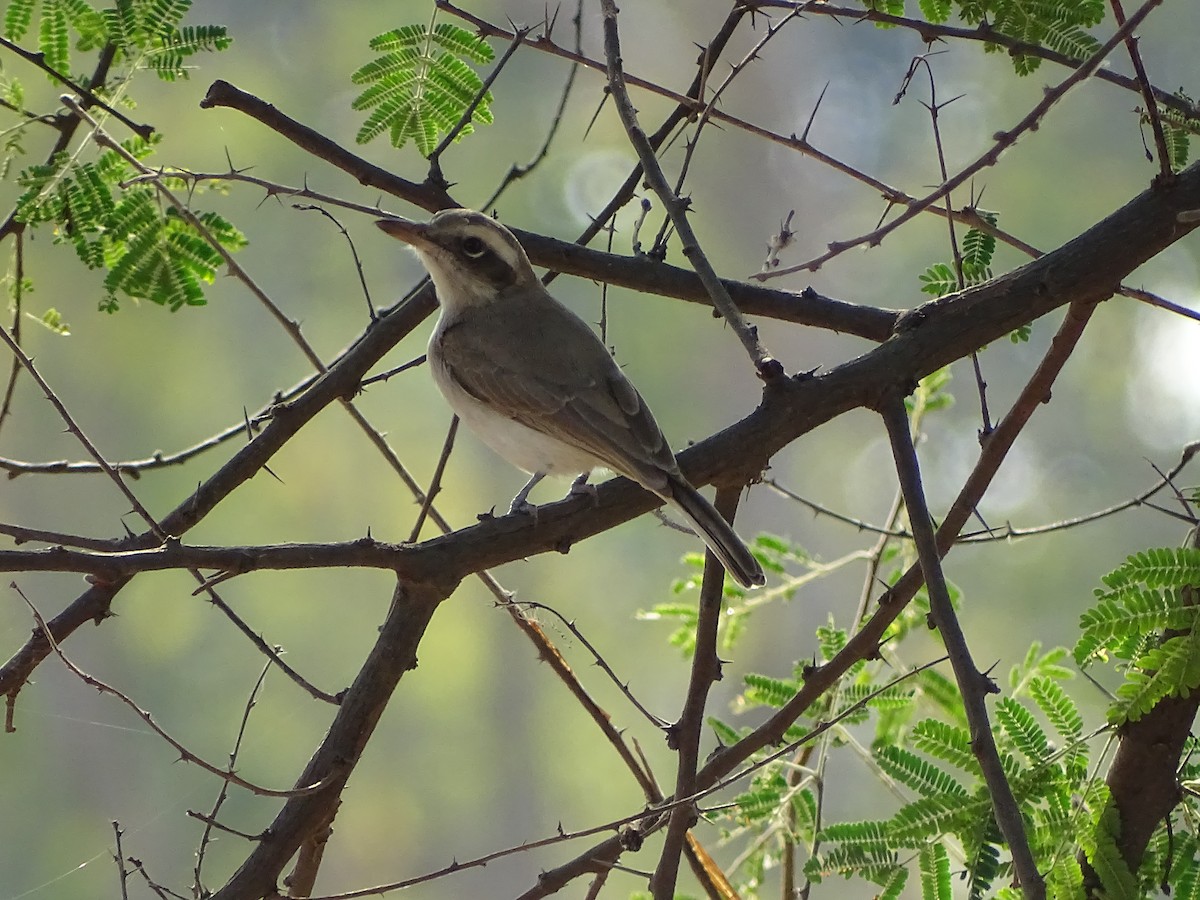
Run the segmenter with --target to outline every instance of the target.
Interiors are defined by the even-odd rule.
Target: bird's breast
[[[517,420],[515,411],[504,409],[469,391],[456,379],[443,351],[441,340],[445,329],[440,321],[429,343],[427,355],[433,380],[452,409],[468,429],[506,461],[529,473],[539,472],[550,475],[574,476],[605,465],[589,452]],[[495,377],[514,377],[510,375],[495,373]]]

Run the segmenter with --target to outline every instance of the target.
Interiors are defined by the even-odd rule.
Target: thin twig
[[[149,457],[111,462],[111,466],[118,472],[129,474],[133,478],[139,478],[142,472],[180,465],[241,435],[252,439],[255,431],[270,418],[272,407],[293,398],[309,387],[318,376],[310,375],[288,390],[277,393],[269,404],[250,416],[243,415],[243,419],[190,446],[172,453],[156,452]],[[35,462],[5,458],[0,458],[0,469],[7,471],[9,479],[28,474],[94,474],[104,471],[97,463],[89,461],[72,461],[62,460]]]
[[[208,892],[203,886],[202,871],[207,851],[214,829],[236,834],[233,830],[219,824],[216,819],[229,795],[229,782],[223,782],[210,811],[204,815],[188,813],[205,823],[196,852],[193,870],[193,893],[195,897],[205,897]],[[247,699],[232,749],[229,755],[229,772],[234,771],[251,714],[271,666],[269,661],[263,667]],[[241,835],[253,840],[250,835]]]
[[[440,164],[442,154],[470,123],[475,111],[509,61],[535,26],[515,27],[515,34],[504,53],[483,82],[457,122],[448,131],[441,141],[428,156],[429,169],[427,181],[447,188],[450,186],[443,175]]]
[[[151,878],[142,860],[130,856],[129,861],[137,873],[141,875],[148,889],[152,891],[160,900],[194,900],[170,889]]]
[[[1146,505],[1149,499],[1170,485],[1176,477],[1194,457],[1200,448],[1200,441],[1184,446],[1179,461],[1151,486],[1126,500],[1082,515],[1034,526],[1017,527],[1008,522],[1002,527],[961,533],[955,543],[962,544],[991,543],[1019,538],[1037,536],[1070,529],[1095,522],[1135,507]],[[816,514],[850,526],[861,532],[867,532],[894,539],[911,540],[912,535],[907,529],[874,524],[839,512],[796,493],[775,479],[767,478],[760,482],[788,499],[805,507]]]
[[[7,39],[0,37],[0,47],[6,49],[34,65],[57,81],[82,97],[89,106],[94,105],[112,116],[144,140],[149,141],[155,130],[153,126],[135,123],[88,88],[83,86],[47,63],[42,53],[29,51]]]
[[[717,637],[721,616],[725,573],[711,550],[706,550],[704,574],[699,598],[695,645],[688,687],[679,720],[668,730],[668,745],[676,751],[678,760],[674,797],[686,797],[695,793],[700,757],[700,742],[708,694],[714,683],[720,679],[722,664],[717,652]],[[694,807],[679,805],[671,811],[664,844],[650,885],[654,900],[670,900],[674,897],[679,865],[687,834],[698,816]],[[727,520],[732,521],[741,491],[736,488],[722,488],[717,490],[714,506]]]
[[[425,493],[419,513],[410,534],[408,543],[417,543],[422,527],[428,515],[434,499],[441,489],[443,474],[454,445],[457,432],[460,421],[456,414],[452,416],[445,440],[428,489]]]
[[[1168,149],[1162,120],[1154,90],[1147,73],[1139,49],[1137,36],[1131,33],[1124,39],[1146,106],[1146,114],[1150,123],[1156,146],[1159,165],[1159,180],[1165,187],[1174,177],[1171,157]],[[1125,25],[1125,14],[1121,0],[1109,0],[1116,23],[1120,26]]]
[[[128,900],[128,880],[130,873],[126,868],[122,843],[123,832],[118,821],[114,819],[111,823],[114,832],[115,846],[114,858],[118,871],[121,900]]]
[[[970,728],[972,750],[979,764],[990,795],[996,820],[1012,854],[1014,867],[1026,900],[1045,900],[1045,884],[1030,846],[1019,807],[1003,768],[989,721],[985,700],[986,694],[998,692],[998,688],[974,663],[951,599],[941,564],[941,555],[924,492],[916,453],[902,396],[898,394],[886,400],[879,411],[886,426],[930,603],[931,615],[947,651],[962,696],[964,709]]]
[[[705,254],[687,216],[687,203],[675,195],[659,163],[655,152],[640,124],[626,86],[621,59],[615,0],[601,0],[604,22],[605,48],[609,86],[626,133],[642,165],[646,180],[662,202],[682,242],[682,250],[706,288],[715,307],[730,325],[750,357],[760,378],[768,382],[785,376],[782,365],[769,354],[758,338],[757,330],[747,323]]]
[[[161,539],[166,537],[157,521],[144,506],[124,481],[119,473],[105,458],[79,425],[58,396],[34,365],[33,360],[26,354],[12,334],[6,329],[0,327],[0,339],[38,385],[47,400],[54,408],[68,429],[83,446],[86,451],[99,466],[131,505],[132,509],[146,522],[151,532]]]
[[[13,318],[10,330],[13,339],[19,346],[21,342],[21,325],[24,314],[23,307],[24,285],[24,231],[16,234],[14,253],[15,257],[15,278],[12,291],[13,301]],[[5,419],[12,413],[12,403],[18,378],[22,368],[19,358],[14,356],[10,364],[9,374],[6,384],[3,399],[0,403],[0,429],[2,429]]]
[[[668,724],[665,720],[649,711],[630,690],[628,682],[621,681],[605,658],[595,647],[574,622],[553,607],[539,602],[522,600],[513,602],[523,609],[547,612],[556,617],[585,648],[599,667],[638,712],[656,728],[664,729]],[[644,756],[641,761],[643,767],[648,770]]]
[[[991,147],[930,193],[909,203],[896,218],[870,232],[848,240],[833,242],[824,254],[802,263],[757,273],[753,277],[762,281],[805,270],[814,271],[833,258],[855,247],[866,245],[873,247],[901,226],[960,186],[980,171],[997,163],[1004,151],[1012,147],[1023,134],[1037,129],[1052,107],[1068,92],[1093,74],[1104,60],[1163,0],[1146,0],[1142,7],[1106,42],[1070,75],[1057,85],[1044,91],[1042,99],[1010,130],[998,132]]]
[[[819,3],[808,10],[811,14],[839,20],[864,21],[916,31],[927,44],[946,39],[972,41],[1002,48],[1011,56],[1041,59],[1068,68],[1078,68],[1086,62],[1045,46],[1025,42],[996,30],[985,20],[974,28],[934,23],[925,20],[894,15],[879,10],[838,6],[831,3]],[[1188,117],[1195,118],[1200,110],[1192,103],[1165,90],[1154,88],[1153,93],[1159,103]],[[1093,74],[1095,78],[1135,93],[1142,90],[1138,80],[1108,68],[1101,68]],[[752,0],[755,7],[776,7],[790,9],[796,5],[797,0]]]
[[[367,307],[369,320],[374,321],[377,316],[360,258],[353,240],[341,222],[327,210],[320,206],[308,204],[293,204],[293,208],[302,211],[315,211],[330,220],[342,235],[349,247]]]
[[[179,753],[181,761],[193,763],[224,781],[237,785],[259,796],[282,798],[292,798],[310,795],[321,790],[326,786],[326,782],[320,781],[301,788],[288,790],[272,789],[257,785],[242,778],[235,773],[211,764],[188,749],[157,724],[150,713],[140,707],[127,695],[82,670],[69,659],[54,640],[46,622],[36,607],[14,581],[10,586],[28,606],[40,631],[50,642],[53,651],[70,671],[85,684],[118,699],[155,733]]]
[[[500,183],[480,208],[489,211],[512,184],[528,175],[539,167],[546,157],[564,119],[568,102],[572,94],[579,68],[579,64],[571,64],[556,110],[541,145],[528,162],[521,164],[512,164]],[[582,40],[582,14],[583,0],[577,0],[575,15],[572,19],[575,38],[575,49],[577,53],[581,52]]]

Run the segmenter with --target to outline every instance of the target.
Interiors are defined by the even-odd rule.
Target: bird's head
[[[526,253],[514,235],[500,223],[478,212],[465,209],[448,209],[439,212],[425,224],[398,218],[379,219],[376,224],[384,231],[410,245],[429,272],[442,305],[448,309],[487,304],[512,288],[537,281]]]

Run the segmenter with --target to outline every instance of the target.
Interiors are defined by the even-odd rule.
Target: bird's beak
[[[433,249],[435,246],[428,236],[428,226],[424,223],[415,222],[402,218],[397,217],[376,220],[377,226],[386,233],[408,244],[417,249]]]

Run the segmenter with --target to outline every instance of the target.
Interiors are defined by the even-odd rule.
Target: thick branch
[[[325,739],[297,781],[301,785],[325,781],[326,786],[318,792],[288,800],[240,868],[223,887],[213,895],[213,900],[251,900],[276,895],[278,876],[305,839],[330,818],[340,802],[342,792],[401,676],[416,666],[416,649],[438,604],[452,592],[455,582],[416,586],[400,582],[394,594],[392,604],[377,641],[351,687],[347,691]]]
[[[1200,166],[1191,166],[1169,190],[1149,190],[1066,245],[994,281],[928,303],[903,315],[894,336],[876,349],[821,376],[796,376],[768,389],[759,408],[747,418],[680,453],[680,461],[694,483],[744,484],[754,479],[772,455],[802,435],[852,408],[877,406],[879,399],[896,385],[906,385],[1068,302],[1083,305],[1105,299],[1124,276],[1193,229],[1197,223],[1177,221],[1179,213],[1200,207]],[[451,578],[548,550],[565,551],[574,543],[655,508],[659,500],[620,477],[598,487],[596,498],[570,499],[540,507],[536,524],[522,516],[495,518],[416,546],[397,548],[389,566],[420,580],[436,568]],[[323,376],[293,402],[278,409],[272,421],[223,468],[161,522],[167,533],[182,534],[266,462],[316,410],[354,391],[363,374],[416,325],[426,300],[415,299],[383,318]],[[303,565],[306,550],[256,550],[274,567],[289,553],[295,565]],[[102,573],[126,570],[108,563],[78,563],[66,569]],[[188,557],[192,565],[223,566],[232,550],[214,551],[207,564],[194,554]],[[156,544],[142,537],[125,548],[151,550]],[[87,560],[89,556],[68,551],[41,551],[62,554],[64,560]],[[6,557],[33,565],[35,557],[19,557],[0,553],[1,567]],[[391,553],[359,544],[356,553]],[[0,694],[6,690],[5,671],[0,670]]]
[[[646,258],[625,257],[513,228],[533,262],[548,269],[657,295],[668,296],[711,305],[709,295],[696,273]],[[298,146],[356,178],[361,183],[414,204],[430,212],[460,205],[444,191],[396,177],[280,112],[276,107],[223,81],[215,81],[202,104],[203,108],[224,107],[243,111]],[[722,283],[743,312],[824,327],[878,341],[885,340],[895,322],[895,312],[830,300],[810,290],[797,293],[722,279]],[[425,316],[434,310],[432,293],[425,297]],[[385,211],[372,208],[372,214],[378,216]],[[297,190],[297,197],[308,193]]]

